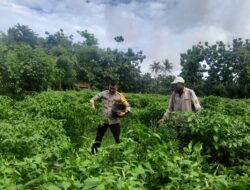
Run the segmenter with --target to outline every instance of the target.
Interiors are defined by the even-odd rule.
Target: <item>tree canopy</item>
[[[122,51],[118,49],[104,48],[100,48],[98,44],[98,40],[95,35],[86,30],[76,32],[83,38],[81,42],[74,42],[74,35],[65,35],[63,28],[53,34],[45,31],[45,37],[41,37],[37,34],[28,26],[18,24],[9,28],[7,33],[0,32],[0,94],[17,95],[21,93],[37,91],[38,92],[49,89],[60,90],[77,89],[77,82],[91,82],[92,88],[102,90],[107,88],[107,85],[110,80],[119,80],[120,90],[128,92],[157,93],[169,94],[171,90],[171,82],[174,78],[172,73],[173,65],[167,58],[160,61],[154,61],[150,66],[151,73],[141,73],[142,63],[146,57],[142,51],[135,51],[130,48]],[[180,74],[186,81],[187,86],[194,89],[198,95],[216,95],[237,98],[250,97],[250,41],[239,38],[233,40],[232,44],[226,44],[221,41],[211,44],[207,42],[201,42],[195,45],[180,55],[181,72]],[[118,43],[127,43],[123,36],[119,35],[112,38]]]

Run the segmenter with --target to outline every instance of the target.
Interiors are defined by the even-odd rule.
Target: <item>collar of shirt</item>
[[[178,95],[179,98],[187,98],[187,92],[188,90],[185,86],[182,92],[182,93],[175,92],[175,95]]]
[[[108,91],[108,94],[112,96],[115,95],[116,95],[118,94],[117,90],[114,94],[110,93],[109,89]]]

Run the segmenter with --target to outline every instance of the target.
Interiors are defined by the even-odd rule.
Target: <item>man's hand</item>
[[[95,108],[95,103],[91,102],[91,106],[94,110]]]
[[[127,111],[124,112],[122,111],[118,112],[117,111],[117,115],[120,117],[122,117],[126,115]]]
[[[92,100],[90,100],[91,107],[94,109],[95,109],[95,102]]]
[[[159,124],[161,125],[166,121],[164,120],[166,119],[162,118],[159,120]]]

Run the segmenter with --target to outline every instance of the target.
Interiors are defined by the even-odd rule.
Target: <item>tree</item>
[[[65,90],[68,89],[72,89],[75,87],[76,79],[75,63],[73,59],[68,56],[64,55],[62,55],[57,59],[56,64],[58,69],[57,74],[57,76],[58,86],[61,91],[61,89]]]
[[[166,76],[164,75],[159,75],[158,79],[159,83],[159,88],[157,90],[158,93],[162,94],[166,94],[170,95],[173,89],[172,88],[171,82],[175,79],[175,76],[171,75]]]
[[[53,82],[55,75],[55,65],[52,57],[48,56],[43,49],[39,48],[33,49],[27,45],[16,45],[4,50],[5,52],[4,58],[0,61],[0,72],[1,76],[0,81],[0,85],[1,93],[13,95],[14,94],[19,94],[26,91],[40,91],[48,89]]]
[[[238,95],[238,97],[250,97],[250,45],[249,40],[245,40],[245,42],[243,42],[241,38],[237,39],[234,39],[233,42],[233,51],[232,49],[235,59],[235,64],[234,69],[235,67],[234,76],[235,76],[234,81],[237,84],[238,88],[236,93],[234,93]]]
[[[193,46],[192,49],[187,50],[187,53],[182,53],[180,63],[182,67],[180,76],[181,75],[185,80],[187,85],[196,90],[198,90],[200,82],[202,80],[203,76],[204,68],[202,67],[202,63],[204,59],[203,52],[203,45],[202,47],[199,43],[197,46]]]
[[[186,80],[188,85],[195,89],[199,94],[210,95],[226,96],[238,98],[241,97],[249,97],[250,82],[249,79],[250,74],[249,70],[250,58],[250,45],[248,40],[244,41],[240,38],[238,39],[234,39],[232,45],[228,44],[227,46],[223,41],[219,41],[212,45],[210,45],[206,42],[193,46],[192,49],[188,50],[187,53],[181,54],[182,75]]]
[[[39,37],[27,26],[18,25],[9,28],[8,34],[0,33],[0,42],[2,46],[0,46],[0,85],[2,93],[17,94],[30,91],[41,91],[50,88],[57,90],[65,90],[74,88],[76,81],[82,81],[91,82],[94,88],[101,90],[105,89],[108,81],[115,79],[119,81],[121,91],[134,92],[144,91],[145,92],[154,92],[154,82],[157,82],[157,92],[160,92],[161,84],[164,84],[165,77],[159,78],[158,74],[170,72],[171,68],[171,63],[166,67],[164,72],[163,66],[159,62],[160,69],[155,68],[155,79],[153,79],[149,73],[145,75],[141,74],[141,64],[146,57],[142,51],[135,51],[130,48],[124,51],[109,48],[103,49],[98,47],[98,42],[97,38],[86,30],[77,32],[84,38],[82,42],[73,42],[73,35],[66,35],[62,29],[53,34],[45,31],[46,37]],[[125,40],[121,35],[114,38],[118,44]]]
[[[170,63],[168,59],[166,59],[162,62],[163,64],[163,71],[166,76],[166,73],[171,73],[171,72],[173,68],[172,64],[173,65],[171,62]]]
[[[37,44],[38,42],[38,38],[36,33],[28,27],[29,26],[23,25],[18,24],[13,27],[10,27],[8,30],[8,31],[7,35],[4,35],[4,38],[7,38],[3,40],[7,45],[24,44],[27,44],[34,48]]]
[[[54,47],[61,47],[67,50],[68,52],[73,53],[73,46],[72,48],[73,42],[73,35],[68,36],[64,34],[64,33],[63,29],[61,29],[54,34],[50,34],[49,32],[45,32],[46,36],[45,40],[42,40],[44,44],[43,43],[43,47],[44,47],[49,50]]]
[[[98,43],[97,37],[96,39],[94,35],[94,34],[89,33],[87,30],[83,30],[85,31],[77,31],[78,34],[81,34],[79,35],[85,39],[85,40],[82,44],[86,46],[88,46],[97,47]]]
[[[155,78],[157,78],[159,74],[159,73],[163,71],[163,68],[160,62],[158,62],[154,61],[153,64],[150,65],[151,72],[154,73]]]
[[[114,40],[118,43],[120,43],[124,41],[124,40],[123,36],[117,36],[113,38],[115,39]]]
[[[124,42],[124,40],[123,36],[118,36],[114,37],[114,39],[117,43],[117,47],[118,45],[118,44]]]
[[[5,45],[8,43],[8,36],[4,33],[0,31],[0,44]]]
[[[154,73],[154,79],[156,84],[155,87],[156,87],[154,91],[157,92],[159,92],[159,74],[164,71],[164,67],[162,66],[160,62],[158,62],[154,61],[153,64],[150,65],[151,72]]]
[[[141,78],[140,88],[140,92],[145,93],[149,93],[153,92],[153,88],[154,82],[153,78],[152,78],[150,73],[146,73],[142,75]]]

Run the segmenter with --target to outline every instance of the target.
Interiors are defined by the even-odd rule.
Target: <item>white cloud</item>
[[[125,49],[130,47],[136,50],[143,50],[147,58],[141,67],[143,72],[149,72],[149,65],[154,61],[160,61],[167,58],[174,63],[174,74],[180,72],[179,55],[200,41],[206,41],[213,43],[218,40],[222,40],[228,42],[237,37],[250,38],[250,21],[248,18],[250,6],[250,1],[246,0],[229,0],[225,1],[219,0],[208,0],[204,1],[198,0],[157,0],[153,1],[147,0],[85,0],[75,0],[73,1],[67,0],[0,0],[0,30],[6,32],[9,27],[18,23],[30,26],[35,32],[41,35],[46,31],[55,32],[62,28],[68,34],[74,34],[76,40],[80,39],[75,30],[82,30],[87,29],[95,34],[99,41],[101,48],[110,47],[115,48],[117,45],[113,39],[116,35],[124,35],[125,41],[118,48]]]

